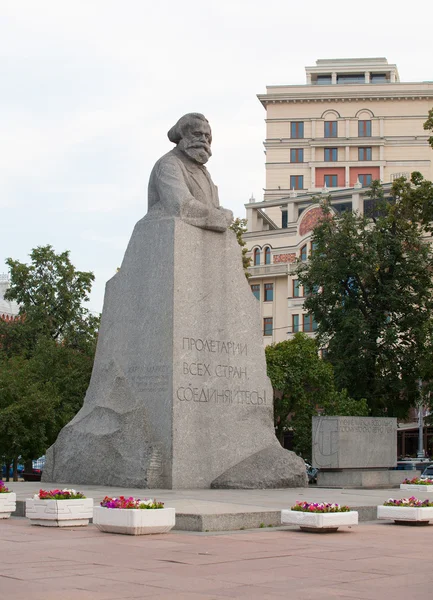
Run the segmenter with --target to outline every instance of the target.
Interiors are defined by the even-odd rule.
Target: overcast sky
[[[252,194],[262,200],[265,181],[263,142],[265,135],[265,111],[255,96],[266,91],[266,85],[305,83],[304,67],[321,58],[365,57],[381,56],[398,65],[401,81],[432,80],[431,17],[433,11],[430,0],[419,0],[414,5],[366,0],[358,5],[345,1],[221,0],[0,0],[0,273],[6,271],[5,257],[27,261],[29,252],[36,246],[51,244],[57,252],[70,249],[72,262],[78,269],[94,271],[96,279],[88,308],[101,311],[105,284],[120,264],[135,222],[147,212],[147,182],[154,162],[173,147],[165,133],[184,112],[204,112],[213,129],[213,156],[207,165],[218,188],[222,205],[232,209],[236,216],[244,217],[244,204]]]

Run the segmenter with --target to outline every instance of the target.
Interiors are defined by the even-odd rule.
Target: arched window
[[[267,265],[271,264],[271,250],[269,246],[265,248],[265,264]]]
[[[307,245],[304,245],[300,250],[300,260],[302,261],[306,261],[307,259]]]
[[[256,266],[260,265],[260,249],[256,248],[254,251],[254,266]]]

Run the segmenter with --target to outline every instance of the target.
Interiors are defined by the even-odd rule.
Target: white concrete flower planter
[[[93,516],[93,498],[56,500],[26,499],[26,515],[32,525],[67,527],[68,526],[84,526],[88,525],[89,521]]]
[[[12,492],[6,493],[0,493],[0,519],[5,519],[10,517],[12,512],[16,511],[16,493]]]
[[[412,525],[413,524],[421,524],[428,525],[429,521],[433,519],[433,507],[420,507],[398,506],[377,506],[377,519],[383,519],[392,520],[397,523]]]
[[[358,512],[354,511],[330,513],[318,513],[287,510],[282,510],[281,519],[283,525],[298,525],[302,530],[312,532],[331,532],[336,531],[341,526],[350,526],[358,524]]]
[[[166,533],[174,527],[175,523],[175,508],[147,509],[123,509],[100,507],[94,507],[93,523],[103,532],[124,534],[131,535],[140,535]]]
[[[402,484],[404,483],[400,484],[400,489],[404,490],[408,490],[424,492],[433,492],[433,485],[427,485],[407,484]]]

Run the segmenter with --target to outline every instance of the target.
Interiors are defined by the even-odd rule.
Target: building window
[[[332,84],[332,76],[330,75],[318,75],[316,81],[317,85],[328,85]]]
[[[337,137],[337,128],[338,126],[337,121],[325,121],[324,126],[324,137]]]
[[[297,314],[293,314],[292,317],[292,332],[295,333],[299,332],[299,315]]]
[[[354,74],[356,73],[352,74],[337,74],[337,83],[340,84],[348,84],[365,83],[365,75],[364,73]]]
[[[304,122],[291,122],[291,138],[297,139],[301,139],[304,138]]]
[[[311,242],[311,256],[314,256],[312,255],[316,252],[318,245],[318,243],[316,242]]]
[[[255,284],[251,285],[252,294],[257,298],[255,299],[260,300],[260,284]]]
[[[361,137],[371,137],[371,120],[360,120],[358,123],[358,136]]]
[[[260,251],[257,247],[254,251],[254,258],[253,263],[254,261],[254,266],[256,266],[260,265]]]
[[[266,317],[268,318],[264,318],[263,323],[264,324],[263,331],[263,335],[266,336],[272,336],[273,326],[273,318]]]
[[[352,202],[342,202],[344,203],[334,204],[333,203],[332,207],[336,212],[340,213],[353,210],[352,209]]]
[[[292,148],[290,151],[290,162],[293,163],[303,163],[304,161],[303,149]]]
[[[382,83],[387,82],[387,78],[385,73],[381,74],[382,73],[372,73],[370,76],[370,82],[373,83]]]
[[[294,281],[293,279],[293,297],[299,297],[302,295],[300,294],[301,286],[299,280],[295,279]]]
[[[338,161],[338,149],[336,148],[325,148],[324,151],[324,160],[328,162],[333,162]]]
[[[371,185],[372,181],[372,175],[370,174],[360,174],[358,177],[359,181],[363,187],[367,187],[367,186]]]
[[[273,297],[274,287],[273,283],[265,283],[264,286],[264,301],[267,302],[273,301]]]
[[[312,315],[307,314],[303,314],[303,331],[306,332],[312,332],[317,330],[317,324]]]
[[[303,175],[291,175],[290,178],[290,189],[299,190],[303,189]]]
[[[300,250],[300,260],[302,261],[306,261],[307,259],[307,245],[304,245]]]
[[[370,147],[359,147],[358,150],[358,160],[361,161],[371,161],[372,159],[372,148]]]
[[[336,175],[325,175],[324,178],[324,182],[326,187],[338,187],[338,176]]]
[[[265,264],[267,265],[271,264],[271,251],[270,247],[266,247],[265,250]]]

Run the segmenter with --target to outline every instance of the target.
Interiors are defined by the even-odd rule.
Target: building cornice
[[[325,86],[312,85],[275,87],[280,91],[273,91],[271,86],[269,93],[256,95],[265,108],[267,104],[286,103],[323,103],[327,102],[378,101],[425,100],[433,99],[433,83],[420,84],[416,87],[412,84],[389,83],[389,90],[381,85],[379,90],[377,84],[363,84],[356,86],[335,85]]]

